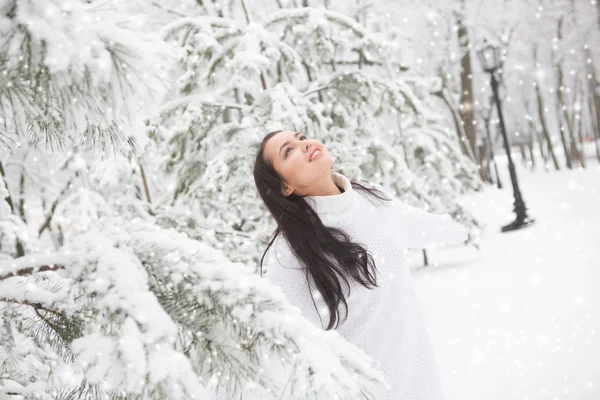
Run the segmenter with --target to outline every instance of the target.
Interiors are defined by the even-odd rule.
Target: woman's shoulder
[[[292,250],[291,245],[283,233],[280,233],[275,239],[272,246],[271,257],[271,265],[274,265],[276,267],[282,267],[288,269],[300,269],[300,264]]]
[[[279,233],[275,239],[274,240],[272,248],[275,253],[280,253],[280,254],[284,253],[287,255],[291,253],[291,250],[290,245],[288,241],[283,233]]]
[[[383,185],[373,181],[365,181],[366,185],[371,189],[375,189],[381,192],[388,197],[392,198],[391,191],[387,189],[383,186]]]
[[[305,269],[301,265],[293,254],[288,243],[284,237],[277,237],[272,245],[268,260],[268,265],[266,273],[264,276],[267,280],[281,288],[288,297],[294,298],[301,295],[307,290]]]
[[[376,182],[363,180],[357,180],[356,183],[364,187],[367,190],[358,189],[354,191],[360,194],[359,196],[361,204],[367,204],[371,207],[377,208],[380,211],[388,208],[395,201],[395,197],[391,193],[391,191],[387,189],[382,185]]]

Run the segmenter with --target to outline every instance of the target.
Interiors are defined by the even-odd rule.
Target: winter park
[[[600,10],[599,0],[0,0],[0,400],[537,400],[600,400]]]

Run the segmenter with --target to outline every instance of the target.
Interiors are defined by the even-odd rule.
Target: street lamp
[[[491,80],[491,84],[497,109],[500,127],[508,160],[508,165],[513,189],[514,203],[514,211],[516,214],[516,219],[509,224],[502,227],[500,231],[504,232],[516,230],[533,224],[535,220],[531,218],[527,215],[527,209],[524,202],[518,185],[516,173],[512,159],[511,152],[506,133],[501,106],[501,102],[498,93],[498,82],[495,75],[496,70],[501,66],[500,52],[498,48],[490,44],[485,44],[478,52],[478,56],[484,71],[490,74]]]

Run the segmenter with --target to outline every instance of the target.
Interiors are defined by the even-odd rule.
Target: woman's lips
[[[319,149],[315,149],[311,154],[309,158],[309,162],[311,162],[320,157],[320,155],[322,151]]]

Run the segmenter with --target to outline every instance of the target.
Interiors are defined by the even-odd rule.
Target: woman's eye
[[[292,147],[288,147],[285,151],[284,154],[286,158],[287,156],[289,152],[289,151],[293,149]],[[302,135],[299,140],[307,139],[308,138],[304,135]]]

